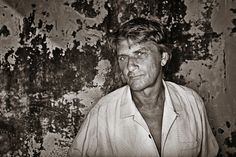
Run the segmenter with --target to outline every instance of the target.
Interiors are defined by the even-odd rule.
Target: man
[[[101,98],[88,115],[76,137],[68,153],[69,157],[84,156],[138,156],[147,157],[151,156],[176,157],[189,157],[193,156],[210,157],[216,156],[218,151],[218,145],[209,125],[203,102],[196,92],[186,87],[181,86],[171,82],[167,82],[163,80],[163,68],[171,57],[171,53],[166,45],[163,29],[160,23],[142,18],[138,18],[129,21],[121,26],[121,27],[115,35],[112,41],[113,47],[116,49],[119,66],[127,85]]]

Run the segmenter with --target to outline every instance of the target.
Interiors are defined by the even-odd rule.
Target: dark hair
[[[170,57],[171,57],[170,49],[168,48],[171,48],[167,46],[166,37],[166,30],[165,30],[160,22],[143,18],[139,17],[141,18],[137,18],[130,20],[122,25],[121,26],[115,33],[111,35],[109,40],[109,44],[112,49],[116,51],[117,47],[121,41],[125,40],[130,41],[134,41],[132,42],[139,43],[148,41],[152,41],[159,45],[160,45],[160,52],[162,53],[163,51],[168,52]]]

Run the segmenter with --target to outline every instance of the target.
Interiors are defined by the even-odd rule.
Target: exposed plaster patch
[[[10,71],[13,71],[14,70],[14,66],[16,61],[16,55],[14,54],[14,50],[10,49],[12,50],[7,51],[9,52],[5,54],[5,62],[9,63],[10,69]]]
[[[87,45],[93,46],[96,45],[99,40],[106,34],[102,32],[94,29],[88,29],[84,28],[82,29],[76,34],[75,38],[80,39],[79,42],[80,40],[80,45],[78,47],[80,50],[84,45],[88,44]],[[73,44],[71,44],[70,43],[69,48],[71,48],[75,45]]]
[[[16,47],[20,45],[18,42],[18,40],[19,40],[17,35],[20,31],[18,26],[20,25],[21,17],[16,11],[3,2],[1,6],[0,7],[0,15],[3,14],[5,15],[1,17],[0,16],[1,22],[1,28],[3,28],[3,26],[7,26],[7,30],[5,30],[5,34],[6,36],[4,37],[2,33],[4,33],[4,32],[0,33],[1,34],[0,37],[0,63],[6,62],[5,61],[5,56],[12,48],[12,50],[16,50]],[[15,62],[14,54],[10,56],[7,59],[8,62],[9,60],[11,67],[12,70],[13,66],[12,66]],[[5,7],[2,5],[6,5]],[[12,16],[14,13],[14,17]],[[1,66],[3,65],[1,64],[0,64]],[[9,30],[9,34],[8,32]]]
[[[48,51],[47,51],[49,54],[49,58],[53,58],[53,53],[52,52],[58,48],[63,50],[63,52],[66,52],[64,51],[68,48],[67,47],[60,44],[59,44],[51,39],[50,38],[46,38],[47,47]],[[64,53],[62,54],[64,57]]]
[[[40,156],[44,157],[45,156],[50,157],[54,156],[53,157],[57,156],[58,157],[64,157],[68,154],[67,153],[69,146],[65,143],[68,143],[72,141],[68,139],[62,137],[61,134],[56,133],[52,133],[48,132],[47,133],[44,138],[43,141],[42,147],[44,148],[41,152]]]
[[[191,0],[193,1],[184,1],[184,4],[187,6],[186,15],[184,18],[187,22],[195,21],[199,20],[199,19],[201,16],[201,12],[198,10],[202,10],[202,7],[200,3],[198,2],[200,1]]]
[[[34,135],[27,141],[25,141],[25,145],[27,145],[28,151],[27,149],[28,152],[27,153],[31,156],[39,156],[41,149],[39,148],[42,148],[42,144],[37,142],[38,141],[35,141],[36,136]]]
[[[206,100],[208,99],[206,96],[209,95],[205,92],[214,93],[212,96],[216,99],[223,91],[224,93],[224,88],[221,86],[225,86],[223,81],[224,71],[222,68],[224,58],[224,54],[222,54],[222,52],[224,48],[224,43],[222,42],[215,42],[213,41],[211,46],[208,47],[210,53],[212,53],[212,57],[207,59],[194,61],[189,60],[181,64],[180,70],[176,75],[180,77],[181,75],[184,76],[186,83],[193,88],[201,93],[201,96],[205,96]]]
[[[109,61],[107,60],[102,60],[98,62],[98,66],[95,68],[98,70],[98,74],[95,77],[93,81],[93,85],[97,86],[98,87],[102,88],[106,80],[105,78],[106,74],[110,72],[110,70],[111,66]]]

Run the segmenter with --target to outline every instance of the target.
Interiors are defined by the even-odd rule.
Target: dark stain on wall
[[[235,33],[236,31],[236,19],[232,19],[232,22],[234,26],[232,29],[231,33]],[[231,8],[230,10],[235,14],[236,14],[236,9]]]
[[[22,32],[20,34],[20,44],[24,45],[24,43],[30,39],[34,34],[35,36],[36,30],[37,29],[33,26],[32,26],[34,23],[35,14],[35,10],[33,10],[29,17],[23,19],[23,25]]]
[[[236,146],[236,131],[235,131],[231,132],[231,133],[230,137],[227,137],[224,142],[225,145],[229,148],[234,148],[235,150]],[[236,156],[236,152],[230,152],[226,151],[226,152],[228,156],[228,157],[232,157]]]
[[[220,147],[220,150],[218,156],[221,157],[228,155],[226,156],[230,157],[234,157],[236,154],[235,150],[236,146],[236,131],[232,131],[232,125],[230,121],[226,121],[224,124],[224,127],[218,128],[216,134],[218,134],[218,136],[226,137],[225,139],[224,137],[223,143],[224,147],[228,148],[224,151],[226,152],[224,154],[222,150],[223,147]]]
[[[51,23],[50,25],[46,24],[46,28],[45,26],[47,32],[49,32],[53,29],[53,25]]]
[[[23,136],[22,132],[18,131],[18,129],[22,129],[21,124],[16,122],[14,119],[8,121],[1,119],[0,122],[0,138],[1,136],[0,142],[1,146],[0,151],[0,155],[2,155],[6,153],[10,150],[15,151],[20,148],[18,144],[18,143],[14,142],[18,140],[17,136],[18,137]]]
[[[77,1],[72,3],[71,6],[73,8],[80,13],[85,15],[87,17],[93,18],[97,16],[99,14],[99,10],[95,10],[93,6],[94,6],[94,1],[92,0],[90,1],[84,0],[80,1]],[[64,4],[66,5],[69,3]]]
[[[223,134],[224,132],[225,131],[221,128],[218,128],[218,132],[219,134]]]
[[[236,32],[236,19],[233,19],[232,22],[235,26],[233,29],[232,27],[232,33],[235,33]]]
[[[79,19],[76,20],[77,25],[77,29],[74,31],[73,31],[72,35],[75,39],[76,36],[76,33],[80,31],[82,28],[83,24],[81,20]]]
[[[42,14],[43,15],[47,17],[51,16],[50,15],[50,13],[46,11],[43,11]]]
[[[236,149],[236,131],[232,132],[231,131],[231,136],[226,138],[225,141],[225,145],[227,145],[229,147],[235,147]]]
[[[229,121],[226,121],[226,127],[229,128],[231,127],[231,125]]]
[[[0,30],[0,38],[1,36],[6,37],[10,35],[10,32],[6,25],[3,25]]]

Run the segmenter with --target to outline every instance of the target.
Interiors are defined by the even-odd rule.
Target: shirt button
[[[148,135],[151,140],[151,135],[150,134]]]

